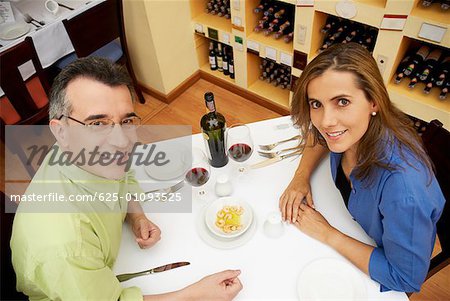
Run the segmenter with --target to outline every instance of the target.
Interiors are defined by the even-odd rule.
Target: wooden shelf
[[[336,6],[342,0],[314,1],[314,7],[303,7],[297,6],[297,0],[277,0],[295,6],[295,12],[294,29],[303,28],[306,35],[302,42],[297,32],[293,43],[285,43],[282,39],[276,40],[271,36],[266,36],[262,33],[257,33],[253,31],[261,15],[252,11],[259,4],[260,0],[246,0],[239,10],[232,10],[232,17],[240,17],[242,21],[244,46],[253,50],[251,42],[257,43],[259,56],[251,52],[235,51],[235,69],[236,79],[233,80],[217,71],[210,71],[208,60],[208,27],[218,30],[219,42],[223,33],[229,33],[232,41],[232,32],[238,35],[238,31],[233,28],[230,20],[204,13],[205,0],[190,0],[192,21],[202,25],[206,37],[195,37],[200,71],[214,79],[220,79],[230,84],[230,89],[237,87],[246,91],[255,96],[267,99],[266,106],[272,106],[288,110],[292,93],[259,79],[261,70],[259,68],[261,57],[266,57],[266,47],[270,47],[276,50],[276,61],[280,64],[280,54],[285,53],[293,56],[294,49],[307,54],[307,63],[319,54],[318,50],[322,44],[324,36],[320,31],[329,15],[337,16]],[[396,67],[408,50],[417,47],[424,42],[446,48],[450,48],[450,34],[448,18],[449,14],[440,10],[439,6],[435,4],[429,8],[423,8],[420,4],[420,0],[375,0],[371,1],[363,0],[352,0],[357,9],[356,16],[350,20],[380,29],[384,15],[408,15],[403,31],[380,30],[377,39],[373,54],[377,62],[382,58],[385,62],[382,74],[392,100],[401,109],[407,113],[427,121],[438,118],[446,128],[450,128],[450,100],[439,100],[439,89],[433,89],[429,95],[423,94],[423,84],[419,83],[414,90],[407,87],[408,79],[398,86],[392,82]],[[441,42],[435,42],[417,37],[424,22],[445,28],[446,32]],[[295,76],[300,76],[301,71],[293,68],[291,73]]]
[[[449,12],[444,11],[439,7],[439,3],[434,3],[429,7],[424,7],[419,3],[422,1],[418,1],[420,2],[416,4],[411,12],[410,16],[426,20],[430,22],[435,22],[444,25],[449,23],[449,19],[450,17]]]
[[[408,88],[409,79],[405,79],[399,84],[395,84],[393,80],[388,84],[388,91],[392,101],[402,110],[406,113],[428,122],[434,119],[438,119],[443,123],[445,128],[450,129],[450,99],[442,100],[439,99],[439,89],[435,88],[431,89],[430,94],[425,94],[422,92],[424,87],[424,83],[418,83],[414,89]]]
[[[289,107],[289,95],[290,91],[286,89],[282,89],[278,87],[274,87],[274,86],[262,80],[258,80],[249,86],[248,90],[267,99],[272,102],[288,109]]]
[[[230,83],[235,84],[235,81],[228,76],[224,75],[223,72],[221,72],[217,70],[211,70],[208,61],[208,63],[201,66],[200,69],[201,70],[211,75],[226,81]]]
[[[263,33],[257,33],[253,32],[247,37],[247,41],[250,40],[256,42],[261,45],[260,46],[260,51],[261,56],[265,57],[265,47],[270,47],[276,49],[278,53],[279,52],[281,51],[287,53],[291,55],[293,54],[293,43],[285,43],[282,38],[278,40],[277,40],[270,36],[266,36],[265,37]]]
[[[231,20],[223,17],[220,17],[213,15],[205,13],[202,13],[193,18],[193,22],[196,23],[202,24],[204,28],[204,31],[207,35],[207,27],[208,27],[227,33],[231,35],[232,29],[232,27]]]
[[[356,6],[357,10],[356,16],[350,20],[358,22],[374,27],[379,28],[382,20],[385,13],[385,1],[366,1],[361,0],[353,2]],[[315,4],[314,8],[316,11],[320,11],[330,15],[338,16],[336,12],[336,4],[343,2],[340,0],[329,0],[325,1],[315,1]]]

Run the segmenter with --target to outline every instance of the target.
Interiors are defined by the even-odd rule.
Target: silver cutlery
[[[152,190],[145,192],[146,195],[155,193],[166,194],[174,193],[175,192],[182,188],[184,185],[184,180],[182,180],[174,185],[166,188],[164,188]],[[154,199],[152,198],[146,198],[144,201],[151,199]]]
[[[24,20],[26,23],[30,23],[38,27],[40,27],[46,24],[44,23],[46,22],[36,20],[33,18],[27,13],[25,13],[24,15],[23,13]]]
[[[121,274],[116,276],[120,283],[121,282],[126,281],[136,277],[162,272],[176,268],[188,265],[191,264],[188,262],[178,262],[174,263],[168,264],[162,266],[143,271],[134,273]]]
[[[299,150],[300,146],[301,145],[294,147],[280,150],[278,151],[272,152],[262,151],[258,151],[258,154],[261,156],[269,158],[272,158],[287,152],[295,150]]]
[[[255,169],[265,167],[273,164],[293,156],[297,156],[302,154],[302,151],[300,150],[284,155],[276,155],[275,157],[267,159],[257,163],[250,165],[251,170],[252,169]]]
[[[280,144],[283,143],[291,141],[300,139],[301,137],[300,135],[296,135],[296,136],[283,140],[274,143],[263,145],[259,145],[260,149],[269,151],[273,149]]]
[[[59,2],[57,2],[59,6],[60,6],[67,9],[72,10],[73,10],[75,9],[71,7],[66,5]]]

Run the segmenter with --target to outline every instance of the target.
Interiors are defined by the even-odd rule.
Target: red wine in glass
[[[228,151],[231,158],[236,161],[239,162],[243,162],[247,160],[251,155],[252,153],[252,147],[244,143],[236,143],[231,146]]]
[[[209,179],[210,175],[207,169],[200,167],[198,168],[193,168],[187,172],[186,177],[185,176],[186,181],[190,183],[191,186],[198,187],[204,185]]]

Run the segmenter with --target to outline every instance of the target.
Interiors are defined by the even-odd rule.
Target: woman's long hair
[[[388,162],[386,151],[386,143],[392,147],[396,144],[400,149],[401,156],[406,160],[402,150],[407,147],[428,169],[432,174],[432,163],[423,148],[420,138],[414,130],[408,117],[391,102],[376,62],[368,51],[358,44],[353,43],[334,45],[320,54],[308,64],[300,77],[291,105],[291,113],[293,122],[299,127],[304,138],[311,135],[314,146],[318,143],[327,147],[326,141],[312,124],[310,117],[310,107],[308,101],[307,88],[310,81],[322,75],[325,71],[330,70],[341,72],[349,72],[355,75],[357,87],[363,91],[367,99],[377,105],[378,110],[377,115],[370,118],[368,129],[359,142],[357,150],[357,165],[355,169],[355,177],[361,180],[365,179],[372,180],[373,172],[376,166],[393,171],[396,167]]]

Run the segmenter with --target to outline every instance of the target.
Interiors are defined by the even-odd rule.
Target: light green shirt
[[[143,300],[142,293],[138,287],[122,288],[111,268],[117,256],[121,240],[122,224],[125,218],[127,203],[125,197],[121,201],[111,202],[98,201],[98,197],[94,202],[64,202],[63,206],[58,202],[42,202],[22,201],[15,216],[11,240],[12,260],[17,277],[17,290],[29,296],[30,300]],[[56,193],[66,196],[73,195],[95,195],[116,193],[122,197],[128,192],[136,192],[141,191],[132,174],[128,173],[122,181],[110,181],[87,172],[73,165],[69,166],[49,165],[50,152],[46,157],[26,191],[26,195]]]

